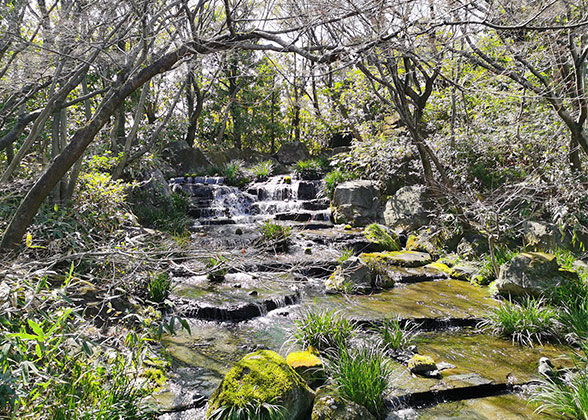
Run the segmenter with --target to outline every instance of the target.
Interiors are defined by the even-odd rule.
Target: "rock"
[[[433,359],[429,356],[416,354],[408,361],[408,367],[412,373],[419,375],[423,375],[428,376],[432,372],[439,371]]]
[[[417,267],[424,266],[432,262],[432,258],[428,253],[411,251],[395,251],[391,252],[363,253],[360,257],[366,263],[379,261],[391,265],[395,265],[403,267]]]
[[[395,195],[388,200],[385,207],[384,216],[385,224],[390,227],[396,230],[414,231],[423,226],[429,224],[429,217],[427,213],[427,209],[429,205],[429,201],[427,197],[426,187],[422,185],[404,187],[398,190]]]
[[[357,226],[364,226],[377,220],[377,211],[379,203],[379,192],[374,181],[358,180],[355,181],[349,181],[339,184],[334,191],[333,202],[333,216],[336,223],[351,223]]]
[[[482,235],[475,233],[469,233],[464,236],[461,240],[457,246],[457,254],[462,258],[467,260],[471,260],[478,259],[482,255],[489,251],[487,238]]]
[[[283,407],[284,419],[303,420],[310,410],[313,399],[313,393],[302,377],[295,372],[280,355],[272,351],[266,350],[261,350],[247,355],[233,366],[210,397],[209,406],[206,417],[209,420],[216,411],[224,407],[244,407],[250,404],[257,405],[263,403],[269,403]]]
[[[316,192],[314,183],[310,181],[299,181],[296,196],[298,200],[312,200],[316,198]]]
[[[574,279],[575,273],[560,271],[555,255],[538,252],[526,252],[516,256],[508,263],[501,266],[499,277],[495,284],[497,290],[500,294],[517,296],[520,295],[527,295],[539,297],[549,290],[563,283]]]
[[[588,263],[584,261],[580,260],[576,260],[573,264],[573,269],[579,272],[583,272],[587,274],[588,274]]]
[[[374,223],[367,226],[364,231],[364,234],[370,243],[370,249],[377,252],[382,251],[400,251],[400,245],[398,235],[394,232],[389,232],[385,226],[375,223]]]
[[[285,361],[303,378],[306,380],[307,384],[314,388],[315,387],[321,384],[326,380],[326,376],[322,361],[321,360],[316,353],[310,350],[289,353]]]
[[[369,267],[359,258],[353,256],[342,262],[325,282],[326,292],[329,293],[334,294],[342,292],[363,293],[368,292],[372,287],[372,279]]]
[[[560,245],[561,241],[557,240],[561,237],[556,226],[551,224],[547,224],[534,221],[525,221],[522,226],[523,242],[524,245],[527,249],[537,251],[549,251]]]
[[[290,165],[302,160],[306,160],[310,158],[310,155],[308,149],[304,143],[300,142],[291,142],[287,143],[284,143],[276,154],[276,159],[281,163],[286,165]]]
[[[445,241],[449,238],[449,232],[442,230],[435,230],[431,228],[427,228],[415,234],[409,236],[405,247],[407,250],[425,252],[436,258],[439,256],[445,245]]]
[[[481,273],[481,267],[479,264],[472,262],[462,261],[455,264],[450,270],[450,276],[455,279],[460,280],[467,281],[473,283],[479,283],[483,280]]]
[[[149,179],[143,186],[144,189],[151,192],[153,196],[156,195],[165,197],[169,197],[172,193],[171,189],[163,173],[159,169],[155,169],[149,173]]]
[[[185,141],[181,140],[182,141],[171,142],[166,146],[162,153],[162,157],[174,168],[177,174],[182,176],[186,174],[201,174],[211,167],[212,165],[203,153],[198,149],[189,146]]]
[[[333,386],[320,388],[317,392],[311,418],[313,420],[375,420],[375,417],[364,407],[358,404],[343,398]]]

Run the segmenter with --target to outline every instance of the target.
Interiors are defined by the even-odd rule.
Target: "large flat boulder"
[[[287,142],[289,143],[284,143],[276,154],[276,159],[281,163],[285,165],[289,165],[297,163],[299,161],[310,159],[310,155],[308,149],[304,143],[300,142]]]
[[[313,402],[314,394],[300,375],[291,367],[287,363],[285,359],[273,351],[261,350],[247,355],[233,366],[211,396],[206,417],[208,419],[221,410],[229,410],[233,408],[258,407],[264,403],[280,406],[285,419],[300,420],[305,419],[310,411]]]
[[[379,202],[379,191],[374,181],[365,180],[356,180],[342,183],[337,186],[334,192],[333,201],[333,216],[336,223],[350,223],[357,226],[364,226],[377,220],[377,213]]]
[[[561,271],[555,255],[538,252],[526,252],[518,255],[509,262],[501,266],[499,276],[495,284],[499,294],[506,295],[518,296],[525,295],[539,297],[543,295],[551,289],[573,279],[574,274],[569,272]]]

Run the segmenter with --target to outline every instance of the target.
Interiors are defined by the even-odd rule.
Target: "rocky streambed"
[[[161,420],[205,419],[205,402],[232,366],[244,356],[256,350],[270,349],[284,356],[298,348],[291,338],[295,320],[304,312],[321,308],[336,310],[365,329],[389,319],[400,319],[418,326],[420,333],[415,340],[416,352],[433,358],[441,371],[438,377],[430,378],[414,375],[401,359],[392,361],[394,371],[387,398],[387,419],[543,419],[524,398],[525,385],[537,379],[537,365],[542,356],[558,361],[566,349],[552,345],[520,346],[509,341],[480,332],[476,325],[498,301],[489,296],[488,289],[450,278],[447,273],[425,258],[420,262],[403,263],[404,257],[387,264],[385,286],[362,294],[329,293],[325,285],[340,264],[339,259],[344,252],[358,254],[364,251],[374,251],[361,230],[332,224],[325,202],[320,196],[320,182],[291,180],[288,184],[282,176],[249,187],[246,191],[224,186],[218,182],[191,184],[175,180],[171,183],[193,195],[198,217],[190,246],[201,254],[223,256],[224,282],[212,282],[207,275],[211,270],[201,258],[186,261],[172,273],[175,286],[172,298],[177,313],[189,322],[191,331],[164,338],[172,363],[171,378],[165,390],[157,395],[157,402],[165,412]],[[269,219],[280,220],[292,227],[292,243],[287,253],[279,253],[253,245],[259,237],[258,223]],[[405,259],[412,261],[414,256],[408,254]]]

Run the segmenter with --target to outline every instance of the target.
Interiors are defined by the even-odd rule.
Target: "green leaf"
[[[27,322],[29,326],[33,331],[38,336],[42,339],[46,338],[45,337],[45,333],[39,324],[35,322],[32,320],[28,319]]]

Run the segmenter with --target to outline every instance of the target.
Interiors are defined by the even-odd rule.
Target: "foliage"
[[[292,228],[290,227],[274,223],[268,220],[262,224],[259,229],[261,234],[259,242],[261,245],[270,247],[277,251],[285,251],[289,246]]]
[[[407,347],[418,333],[418,325],[411,321],[403,323],[398,318],[388,319],[383,320],[382,324],[374,328],[374,332],[382,339],[382,345],[385,350],[399,350]]]
[[[577,359],[575,372],[568,372],[567,375],[560,371],[560,377],[542,379],[539,386],[532,391],[531,400],[538,405],[538,411],[543,412],[551,413],[566,419],[588,419],[588,342],[584,341],[581,345],[581,352],[577,355]]]
[[[128,340],[124,351],[99,347],[86,340],[80,332],[81,318],[67,295],[69,289],[75,288],[78,281],[73,275],[73,267],[64,279],[61,293],[52,293],[47,277],[13,283],[7,295],[0,298],[1,313],[0,318],[0,370],[3,380],[0,412],[17,418],[78,419],[114,419],[153,418],[154,408],[145,402],[145,397],[150,394],[149,383],[139,378],[146,348],[143,340],[137,337]],[[30,293],[34,293],[28,302],[17,296],[25,296]]]
[[[350,348],[347,344],[340,342],[335,357],[331,358],[327,366],[327,370],[343,396],[356,403],[367,408],[376,418],[380,418],[384,411],[384,393],[388,387],[388,382],[392,371],[388,361],[378,347],[365,343],[356,348]]]
[[[248,168],[247,172],[249,173],[251,178],[257,181],[262,181],[266,179],[273,174],[274,167],[274,163],[270,160],[266,160],[252,166]]]
[[[345,248],[347,249],[343,249],[342,254],[337,260],[339,264],[340,264],[346,261],[354,255],[354,250],[350,248]]]
[[[206,261],[205,265],[208,272],[206,277],[211,281],[219,282],[223,281],[228,271],[228,265],[227,267],[228,259],[221,255],[216,255],[218,256],[209,257]]]
[[[336,187],[341,183],[358,178],[353,172],[349,172],[343,169],[337,168],[326,174],[324,178],[325,186],[325,191],[328,198],[332,200],[333,198]]]
[[[345,346],[355,334],[356,327],[353,323],[347,319],[342,317],[339,313],[333,310],[325,310],[315,309],[304,312],[300,319],[294,321],[296,329],[293,334],[294,339],[305,349],[312,347],[321,352],[336,351],[341,346]]]
[[[158,273],[151,273],[148,280],[147,287],[149,298],[152,301],[156,303],[161,303],[165,301],[168,297],[170,293],[172,283],[170,278],[167,272],[162,272]]]
[[[324,157],[317,157],[319,158],[308,159],[310,160],[298,161],[294,166],[294,171],[298,174],[304,179],[310,179],[315,178],[323,174],[330,169],[330,163],[328,158]]]
[[[137,218],[139,223],[143,226],[160,230],[176,235],[185,236],[189,235],[188,229],[191,223],[187,215],[189,204],[188,200],[184,195],[173,193],[169,196],[165,196],[160,194],[146,192],[139,190],[135,190],[132,197],[133,207],[133,211]]]
[[[520,303],[509,301],[502,302],[498,307],[493,308],[489,316],[481,325],[489,330],[494,334],[512,337],[513,342],[532,345],[533,342],[542,342],[542,340],[553,338],[557,335],[555,321],[557,313],[554,309],[546,305],[544,300],[525,297]]]
[[[233,160],[228,163],[222,168],[221,173],[224,178],[227,185],[237,186],[241,186],[247,184],[250,180],[248,176],[246,171],[245,164],[242,160]]]
[[[209,417],[212,420],[285,420],[283,407],[265,402],[257,403],[249,402],[242,406],[224,406],[220,407],[211,413]]]

